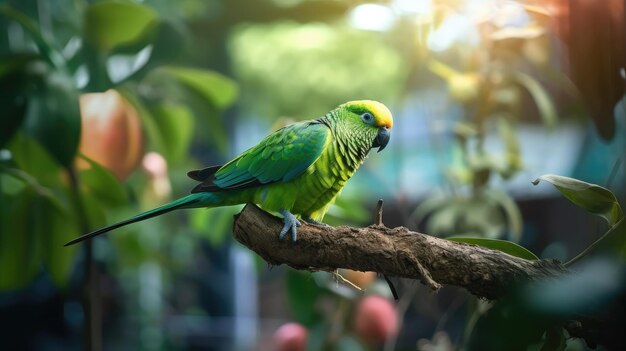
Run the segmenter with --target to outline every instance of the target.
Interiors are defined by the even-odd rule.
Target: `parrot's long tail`
[[[137,222],[152,218],[177,209],[188,208],[201,207],[206,193],[203,194],[199,193],[195,193],[148,211],[139,214],[130,218],[114,224],[101,228],[97,230],[81,236],[68,242],[63,246],[69,246],[108,232],[115,229]]]

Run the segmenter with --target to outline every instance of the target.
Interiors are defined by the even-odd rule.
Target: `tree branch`
[[[504,294],[514,284],[529,280],[537,280],[556,276],[566,272],[565,266],[555,260],[542,260],[530,261],[515,257],[502,252],[464,243],[454,242],[411,231],[403,227],[392,229],[377,225],[361,228],[345,227],[326,227],[303,224],[298,230],[298,242],[278,241],[278,234],[283,225],[282,220],[265,212],[254,205],[249,204],[235,218],[233,234],[237,240],[258,254],[272,265],[286,264],[296,269],[333,271],[338,268],[344,268],[361,271],[374,271],[388,276],[418,279],[433,290],[438,290],[443,283],[462,287],[480,298],[496,299]]]

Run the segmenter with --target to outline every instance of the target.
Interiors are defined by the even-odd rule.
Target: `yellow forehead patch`
[[[358,108],[364,109],[372,113],[375,119],[374,125],[377,127],[386,127],[391,129],[393,126],[393,118],[391,113],[389,109],[383,104],[379,102],[371,100],[359,100],[355,101],[351,101],[344,104]]]

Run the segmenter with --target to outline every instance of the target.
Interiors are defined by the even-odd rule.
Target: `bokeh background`
[[[324,219],[329,225],[371,225],[376,201],[384,198],[384,223],[443,237],[463,235],[518,243],[542,258],[570,260],[608,230],[606,222],[571,203],[546,181],[535,186],[530,182],[547,173],[568,176],[609,188],[623,204],[625,190],[626,106],[624,99],[626,48],[625,7],[623,1],[535,0],[191,0],[169,1],[0,0],[0,349],[10,350],[270,350],[304,342],[309,350],[435,350],[480,349],[480,342],[497,342],[494,324],[507,325],[519,335],[519,326],[488,318],[492,305],[451,286],[434,295],[418,282],[392,279],[401,299],[394,303],[385,281],[374,273],[338,272],[365,291],[360,291],[327,272],[299,272],[283,267],[271,267],[230,237],[232,220],[241,207],[183,211],[127,227],[87,244],[65,248],[62,244],[80,234],[187,194],[194,182],[185,177],[188,170],[226,162],[274,130],[294,121],[318,117],[347,100],[374,99],[389,105],[395,120],[390,144],[383,153],[371,154]],[[589,314],[624,319],[624,271],[622,263],[603,260],[582,267],[575,284],[547,288],[562,293],[582,292],[568,307],[598,302]],[[570,338],[557,327],[520,341],[523,350],[586,350],[590,343]],[[610,349],[621,342],[609,327],[602,347]]]

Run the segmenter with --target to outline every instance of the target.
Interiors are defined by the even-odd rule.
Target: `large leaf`
[[[156,31],[155,39],[153,43],[152,62],[161,63],[172,62],[184,52],[187,42],[187,38],[191,36],[184,32],[184,28],[173,23],[165,21],[161,21]]]
[[[1,149],[17,131],[25,119],[28,100],[28,93],[26,88],[32,85],[42,78],[35,75],[31,74],[29,67],[33,64],[33,66],[41,66],[44,62],[39,60],[37,55],[29,54],[16,54],[0,60],[0,105],[4,111],[0,115],[0,143]]]
[[[62,287],[67,284],[71,271],[76,248],[64,248],[63,244],[77,235],[76,222],[50,193],[35,192],[29,187],[24,187],[22,191],[14,195],[8,195],[4,188],[6,183],[2,178],[0,193],[0,240],[0,290],[15,290],[27,285],[39,272],[43,265],[57,285]]]
[[[193,134],[194,122],[193,116],[190,110],[183,105],[165,104],[161,104],[151,110],[153,118],[160,132],[164,145],[165,156],[168,161],[173,162],[180,161],[186,157],[190,142]]]
[[[149,145],[148,150],[153,150],[163,154],[167,154],[165,141],[158,124],[156,122],[155,118],[142,100],[134,90],[128,87],[119,87],[117,90],[137,111],[140,117],[144,131],[146,134]]]
[[[62,166],[69,167],[73,161],[80,141],[81,121],[78,101],[79,95],[70,77],[57,72],[52,72],[47,75],[45,85],[30,98],[24,128],[25,132],[38,140]]]
[[[50,154],[35,140],[28,136],[18,133],[11,141],[8,146],[14,160],[19,168],[27,177],[31,177],[35,181],[44,186],[54,187],[61,183],[61,168],[54,160]]]
[[[120,183],[111,172],[99,164],[83,155],[81,155],[81,159],[85,161],[90,167],[80,172],[81,185],[84,187],[83,192],[85,194],[91,194],[104,203],[111,206],[121,205],[127,203],[127,195],[124,189]]]
[[[592,213],[605,218],[610,226],[614,226],[619,220],[623,218],[623,212],[614,194],[607,189],[600,186],[575,179],[567,177],[555,175],[543,175],[535,180],[532,184],[536,185],[542,180],[549,182],[555,186],[566,198],[576,205]]]
[[[22,192],[14,196],[7,196],[0,191],[3,200],[0,206],[0,290],[15,290],[23,287],[31,281],[39,271],[42,252],[42,244],[35,232],[35,227],[39,225],[35,221],[34,214],[37,210],[34,204],[36,197],[35,193],[29,188],[25,188]]]
[[[117,47],[136,43],[147,37],[155,30],[158,17],[157,13],[151,8],[147,6],[133,2],[111,1],[101,1],[91,5],[85,10],[84,25],[85,39],[95,47],[102,51],[107,52]]]
[[[16,72],[0,77],[0,105],[3,109],[3,111],[0,115],[0,124],[3,126],[0,129],[0,148],[2,148],[14,134],[18,129],[22,123],[25,117],[27,102],[26,98],[20,91],[18,87],[19,82],[22,80],[22,75]]]
[[[503,240],[493,239],[478,238],[468,237],[450,237],[446,239],[448,240],[472,244],[499,251],[518,257],[529,260],[536,260],[539,258],[537,256],[525,248],[513,242]]]
[[[64,244],[80,234],[77,223],[65,208],[61,207],[58,203],[49,198],[43,197],[40,204],[42,211],[37,220],[42,226],[39,234],[40,238],[45,244],[45,249],[43,255],[43,262],[46,269],[57,286],[62,288],[67,286],[72,270],[75,253],[79,246],[65,247]]]
[[[168,66],[160,69],[158,71],[172,78],[201,96],[218,109],[222,109],[233,103],[238,93],[237,85],[229,78],[223,75],[213,71],[200,69]]]
[[[0,196],[4,195],[7,196],[14,196],[24,190],[28,186],[23,179],[14,174],[11,174],[11,170],[6,169],[2,169],[0,173]],[[1,201],[9,201],[0,197],[0,208],[4,202]]]

